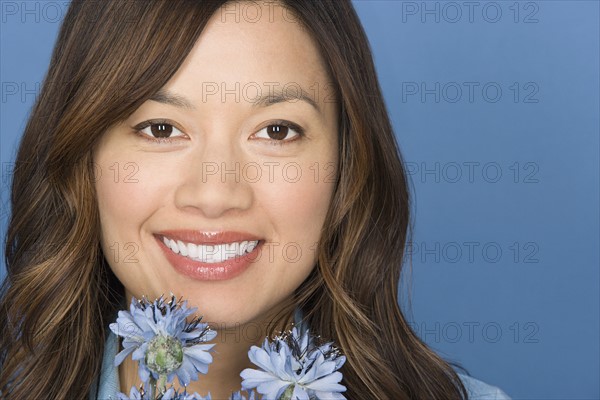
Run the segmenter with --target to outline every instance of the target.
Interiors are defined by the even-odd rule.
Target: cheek
[[[163,206],[173,178],[169,163],[161,163],[158,159],[139,155],[133,158],[129,152],[114,150],[119,145],[112,143],[111,148],[97,153],[96,166],[97,175],[96,186],[100,213],[103,220],[103,231],[109,231],[130,232],[134,229],[138,231],[142,223],[147,219],[159,208]]]
[[[274,231],[272,238],[274,242],[271,252],[283,280],[292,284],[300,284],[301,280],[309,274],[316,262],[316,248],[330,203],[334,185],[330,180],[316,175],[314,164],[305,163],[301,169],[302,173],[301,178],[297,179],[298,174],[290,167],[287,174],[281,175],[271,183],[262,183],[254,189],[257,202],[268,217]]]
[[[292,178],[283,179],[267,185],[263,185],[260,190],[260,203],[264,204],[267,212],[272,215],[280,231],[289,232],[296,232],[301,236],[314,236],[314,232],[320,230],[331,199],[332,185],[324,182],[315,182],[314,178],[307,168],[302,168],[302,177],[296,181],[296,173],[286,174]]]
[[[119,154],[105,152],[96,161],[96,189],[101,227],[101,244],[105,257],[115,274],[123,281],[134,276],[137,280],[142,272],[138,265],[144,261],[143,243],[141,235],[143,225],[151,216],[164,200],[165,187],[159,187],[170,181],[166,179],[150,179],[156,172],[142,159],[135,159]]]
[[[150,208],[153,189],[141,181],[138,173],[125,178],[120,162],[115,162],[111,164],[100,164],[102,171],[102,176],[96,181],[96,188],[98,199],[99,210],[102,222],[102,232],[117,236],[121,239],[125,239],[125,236],[130,236],[131,231],[140,221],[148,211],[147,208]],[[119,175],[117,171],[122,172]]]

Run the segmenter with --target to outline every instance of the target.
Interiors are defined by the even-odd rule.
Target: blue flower
[[[174,388],[170,388],[163,394],[157,397],[158,400],[211,400],[210,394],[206,397],[202,397],[197,393],[189,394],[185,391],[181,393],[177,392]],[[117,400],[154,400],[156,399],[151,399],[149,395],[142,390],[141,393],[136,387],[132,387],[129,396],[122,393],[117,393]]]
[[[166,377],[166,382],[171,383],[176,375],[182,386],[188,386],[190,382],[198,379],[198,373],[207,374],[208,366],[212,361],[212,357],[209,351],[215,344],[204,344],[215,338],[216,332],[209,329],[207,324],[200,322],[202,318],[195,318],[190,324],[185,319],[195,312],[197,308],[187,308],[187,301],[177,302],[173,295],[167,303],[162,296],[153,303],[144,298],[142,300],[132,299],[129,311],[119,311],[116,323],[110,324],[110,330],[117,335],[123,337],[123,350],[115,356],[115,366],[120,365],[128,355],[132,353],[132,359],[138,362],[138,372],[141,380],[146,384],[152,376],[153,381]]]
[[[211,400],[211,396],[210,393],[205,397],[200,396],[199,394],[195,392],[192,394],[188,394],[185,390],[181,393],[177,392],[174,388],[170,388],[170,389],[166,391],[164,395],[162,396],[161,400]]]
[[[130,392],[129,396],[128,396],[120,391],[117,395],[117,400],[148,400],[148,397],[143,395],[136,387],[132,387],[130,391]]]
[[[303,325],[294,327],[290,332],[276,338],[271,344],[266,338],[261,348],[253,345],[248,353],[250,360],[261,369],[259,370],[247,368],[240,375],[243,379],[242,388],[247,390],[254,388],[267,399],[307,400],[312,399],[346,399],[341,393],[347,388],[340,384],[342,373],[338,371],[347,359],[329,342],[318,346]]]
[[[231,395],[229,400],[257,400],[256,397],[256,392],[254,390],[248,391],[248,393],[249,397],[247,399],[246,396],[242,395],[241,391],[236,392]]]

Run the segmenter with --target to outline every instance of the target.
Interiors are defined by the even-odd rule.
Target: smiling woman
[[[338,147],[337,102],[325,102],[325,95],[314,99],[302,87],[327,87],[331,81],[312,38],[295,24],[275,15],[272,21],[253,23],[224,19],[217,11],[207,23],[201,35],[173,77],[154,95],[126,119],[105,132],[96,145],[92,158],[102,171],[116,164],[132,163],[137,166],[136,184],[98,178],[95,186],[98,200],[103,252],[110,255],[112,243],[136,243],[139,247],[134,264],[117,259],[108,260],[113,272],[124,285],[128,299],[145,295],[156,297],[172,291],[201,306],[205,319],[224,327],[254,323],[263,324],[308,276],[316,262],[314,247],[319,239],[334,188],[335,180],[316,179],[309,172],[317,166],[328,166],[337,169]],[[208,81],[224,91],[209,96],[201,90]],[[281,48],[286,48],[285,57],[280,56]],[[293,93],[303,93],[302,99]]]
[[[109,360],[118,346],[107,328],[118,310],[142,295],[152,299],[171,292],[198,307],[217,334],[214,362],[207,374],[187,388],[223,399],[240,385],[240,371],[249,366],[247,350],[265,337],[290,327],[293,315],[301,315],[314,332],[337,343],[347,360],[342,369],[348,399],[418,399],[507,398],[500,390],[457,373],[414,334],[399,308],[397,291],[409,227],[409,198],[405,171],[382,98],[366,36],[349,1],[228,2],[224,1],[74,1],[66,15],[42,93],[31,115],[17,157],[12,190],[12,211],[6,246],[8,276],[2,290],[0,326],[0,392],[4,398],[106,398],[137,384],[137,365],[129,358],[116,369]],[[245,7],[256,10],[251,19]]]

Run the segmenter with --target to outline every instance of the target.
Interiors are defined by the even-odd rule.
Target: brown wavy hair
[[[5,258],[8,273],[0,291],[0,395],[6,399],[43,398],[85,399],[100,371],[107,324],[123,302],[124,288],[111,271],[99,246],[100,226],[94,184],[93,147],[105,131],[126,118],[169,81],[186,58],[212,14],[227,1],[155,0],[73,0],[62,24],[45,81],[26,126],[17,154],[11,191],[11,215],[7,231]],[[280,2],[301,22],[321,51],[340,100],[339,127],[339,167],[333,199],[322,231],[316,268],[296,292],[289,306],[301,306],[313,331],[336,342],[348,359],[342,370],[349,399],[465,399],[468,394],[451,364],[438,357],[412,330],[398,305],[398,290],[406,243],[410,235],[410,200],[407,177],[379,86],[367,38],[350,0],[288,0]]]

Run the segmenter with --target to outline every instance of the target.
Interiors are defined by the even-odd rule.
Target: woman
[[[226,2],[222,1],[74,1],[66,15],[44,87],[27,125],[17,158],[12,189],[12,213],[7,236],[6,255],[8,275],[2,290],[0,390],[5,398],[84,398],[106,392],[106,386],[116,385],[124,392],[137,383],[135,366],[130,359],[116,369],[100,370],[114,354],[102,346],[111,340],[107,326],[133,297],[157,297],[170,291],[194,304],[219,333],[211,370],[187,389],[224,398],[240,384],[239,372],[248,365],[247,349],[267,335],[289,326],[295,308],[301,310],[312,331],[335,342],[348,359],[342,370],[348,399],[418,399],[507,398],[500,390],[457,373],[413,333],[398,306],[397,290],[409,223],[409,198],[405,173],[379,87],[366,36],[349,1]]]

